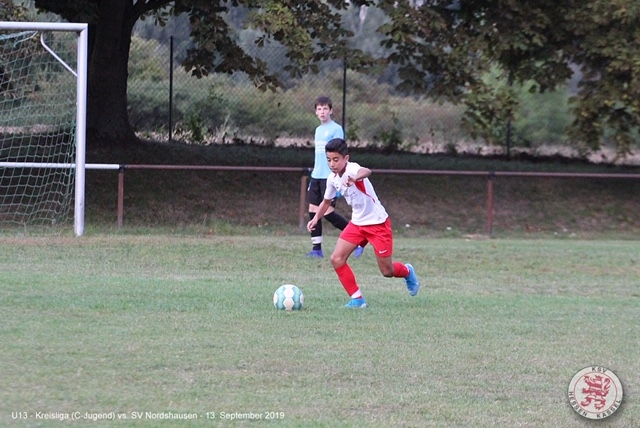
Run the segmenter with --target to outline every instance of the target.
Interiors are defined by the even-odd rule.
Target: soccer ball
[[[273,299],[274,306],[278,309],[290,311],[295,310],[299,310],[302,308],[304,301],[304,296],[301,290],[297,286],[290,284],[286,284],[279,287],[274,294]]]

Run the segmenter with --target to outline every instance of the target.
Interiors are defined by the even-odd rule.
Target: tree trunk
[[[96,24],[89,27],[90,49],[88,71],[87,126],[87,140],[90,145],[102,145],[106,147],[129,144],[138,141],[128,119],[127,108],[127,91],[128,63],[133,25],[136,20],[131,15],[131,2],[119,0],[100,0],[99,5],[99,16]]]

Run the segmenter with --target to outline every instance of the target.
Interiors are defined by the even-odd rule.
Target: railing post
[[[120,165],[118,176],[118,189],[117,212],[117,221],[118,229],[122,229],[123,225],[123,215],[124,207],[123,209],[124,201],[124,178],[126,166],[124,165]]]
[[[494,203],[493,185],[495,174],[495,172],[489,172],[488,176],[487,185],[487,200],[486,207],[487,211],[486,216],[486,231],[487,235],[491,236],[493,229]]]

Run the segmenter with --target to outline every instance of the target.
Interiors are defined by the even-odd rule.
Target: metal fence
[[[493,234],[496,215],[504,218],[508,213],[500,212],[501,208],[496,208],[496,198],[494,188],[494,182],[498,179],[518,178],[547,179],[573,179],[606,181],[611,180],[622,180],[631,181],[640,180],[640,174],[630,173],[591,173],[543,172],[485,171],[458,171],[424,170],[376,169],[374,174],[382,174],[396,176],[413,176],[432,177],[436,176],[447,177],[476,177],[486,179],[486,184],[484,210],[485,214],[484,231],[478,229],[469,231],[471,233],[483,233],[489,236]],[[298,229],[304,232],[308,217],[308,213],[306,197],[309,172],[308,168],[290,167],[247,166],[201,165],[165,165],[123,164],[119,167],[117,183],[118,192],[116,209],[117,225],[119,229],[123,228],[125,207],[125,171],[141,170],[170,171],[212,171],[266,173],[299,173],[298,222]],[[108,169],[103,165],[90,165],[86,168],[93,169]],[[132,204],[142,203],[133,196],[128,198]],[[483,195],[477,195],[476,202],[482,200]],[[457,228],[465,228],[463,224],[453,225]]]
[[[318,122],[314,114],[313,101],[322,94],[332,98],[334,104],[333,119],[342,124],[351,143],[369,146],[373,145],[391,150],[410,148],[422,152],[455,150],[455,146],[467,137],[460,126],[461,108],[448,104],[438,104],[428,99],[397,94],[391,85],[378,78],[345,70],[343,61],[325,62],[318,73],[294,79],[283,76],[284,86],[276,93],[260,92],[245,75],[212,75],[199,79],[188,74],[180,65],[188,47],[184,42],[175,42],[173,35],[161,40],[134,36],[131,48],[128,92],[130,120],[138,135],[160,141],[174,140],[197,144],[241,142],[287,145],[306,145],[311,141]],[[266,58],[272,64],[278,64],[280,52],[273,52],[274,57]]]

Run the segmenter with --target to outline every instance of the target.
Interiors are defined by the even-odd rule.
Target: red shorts
[[[393,236],[390,217],[385,222],[380,224],[361,226],[355,225],[350,221],[344,230],[340,233],[340,238],[353,244],[363,246],[368,242],[373,246],[376,256],[384,258],[392,256],[393,250]]]

